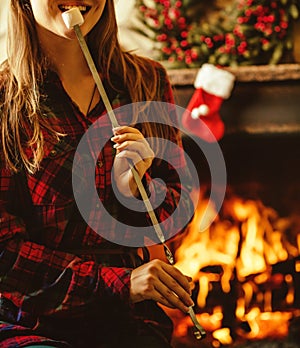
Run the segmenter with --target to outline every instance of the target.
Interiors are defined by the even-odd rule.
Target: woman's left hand
[[[135,168],[141,179],[147,170],[151,165],[154,157],[154,153],[149,144],[139,130],[135,128],[127,126],[122,126],[113,129],[114,135],[111,139],[115,144],[114,146],[117,151],[113,167],[113,175],[117,188],[124,196],[129,197],[133,195],[138,197],[138,189],[136,184],[129,164],[131,163]]]

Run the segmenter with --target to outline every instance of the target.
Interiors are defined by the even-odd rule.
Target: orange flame
[[[287,335],[288,321],[294,314],[290,312],[272,312],[272,290],[266,288],[263,292],[259,290],[259,286],[268,282],[280,283],[285,282],[288,289],[285,300],[287,305],[292,305],[294,301],[294,292],[293,279],[291,275],[272,275],[271,271],[272,265],[286,260],[291,257],[297,257],[300,253],[300,232],[296,235],[294,244],[288,240],[286,231],[293,227],[293,217],[283,218],[272,208],[265,206],[261,201],[246,200],[233,196],[224,201],[222,211],[210,226],[202,232],[203,218],[203,213],[206,209],[206,216],[212,216],[216,215],[215,209],[211,202],[202,199],[184,239],[176,252],[176,265],[183,273],[191,276],[195,282],[199,282],[199,291],[197,295],[197,306],[204,311],[212,284],[218,281],[224,294],[231,292],[231,281],[235,276],[239,284],[241,293],[237,299],[235,314],[237,319],[241,322],[247,322],[251,330],[249,334],[243,333],[248,338],[257,338],[266,337],[270,334],[277,335]],[[231,344],[231,338],[228,329],[221,327],[222,316],[216,317],[216,313],[223,313],[219,306],[217,311],[212,314],[205,313],[197,314],[199,320],[207,330],[212,329],[213,337],[223,344]],[[223,271],[219,274],[202,272],[203,267],[220,265]],[[208,317],[212,318],[220,324],[214,326]],[[253,306],[252,302],[254,295],[259,306]],[[300,262],[296,262],[296,271],[300,273]],[[278,321],[284,321],[285,325],[278,325]],[[281,326],[281,332],[276,328]]]

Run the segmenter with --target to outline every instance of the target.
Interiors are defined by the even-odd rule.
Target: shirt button
[[[98,160],[97,162],[97,166],[100,168],[102,168],[104,163],[102,162],[104,161]]]
[[[57,150],[53,150],[55,149],[51,150],[49,155],[51,156],[49,157],[55,157],[57,154]]]

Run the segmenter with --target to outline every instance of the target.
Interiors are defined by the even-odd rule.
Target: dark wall
[[[264,202],[273,206],[284,214],[288,214],[290,210],[300,209],[300,81],[289,81],[261,82],[237,82],[230,99],[224,101],[220,112],[225,125],[225,134],[219,143],[223,153],[226,165],[229,185],[233,185],[243,195],[253,198],[261,196]],[[204,155],[200,153],[199,148],[190,140],[188,136],[184,136],[184,147],[195,163],[202,181],[209,180],[210,174]],[[193,86],[176,86],[175,91],[176,101],[178,105],[185,107],[194,92]]]

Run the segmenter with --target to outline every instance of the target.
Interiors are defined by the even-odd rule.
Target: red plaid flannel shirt
[[[25,316],[29,313],[40,315],[59,312],[66,313],[72,308],[89,303],[95,298],[108,295],[118,298],[130,308],[129,301],[129,293],[131,266],[115,267],[99,263],[90,255],[81,254],[72,250],[102,247],[114,248],[119,247],[101,237],[102,231],[114,233],[114,225],[101,224],[101,211],[94,211],[99,221],[98,234],[86,224],[74,207],[74,198],[72,190],[72,161],[78,143],[93,122],[104,116],[105,110],[102,101],[85,117],[65,92],[56,74],[50,73],[44,86],[45,104],[52,108],[43,115],[55,123],[66,136],[56,143],[48,142],[46,134],[45,154],[39,171],[33,175],[26,174],[25,181],[28,187],[34,210],[27,205],[24,192],[20,192],[12,174],[5,166],[1,163],[0,191],[0,292],[21,309],[19,314]],[[185,195],[185,204],[174,220],[171,219],[168,226],[181,224],[180,217],[190,215],[193,208],[189,196],[189,188],[182,187],[175,170],[187,170],[183,152],[173,150],[165,157],[173,159],[173,167],[161,161],[154,161],[151,169],[144,175],[147,182],[154,173],[163,173],[163,179],[167,185],[167,189],[162,188],[165,196],[164,203],[155,210],[161,221],[172,214],[181,195]],[[113,211],[116,203],[112,198],[111,171],[115,153],[112,142],[108,141],[101,152],[95,170],[95,183],[101,200]],[[114,108],[131,102],[127,94],[120,95],[105,83],[108,94]],[[168,80],[162,69],[162,101],[173,104],[173,94]],[[146,212],[135,215],[126,212],[121,219],[127,222],[133,219],[143,226],[150,223]],[[111,124],[105,121],[101,127],[100,136],[112,136]],[[29,300],[42,292],[46,293],[50,289],[43,301]],[[126,246],[126,238],[132,238],[129,225],[123,232],[124,240]],[[14,347],[23,346],[19,336],[19,343],[15,342]],[[52,286],[56,291],[51,293]],[[176,117],[174,110],[172,117]],[[178,139],[171,140],[178,143]]]

